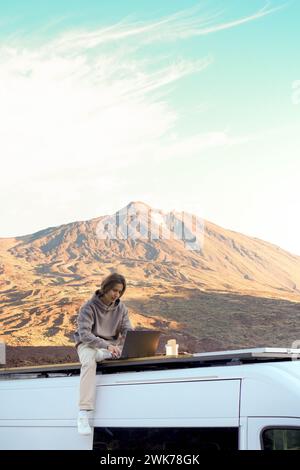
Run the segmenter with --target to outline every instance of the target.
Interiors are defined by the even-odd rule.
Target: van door
[[[135,451],[142,449],[149,451],[189,451],[193,449],[236,450],[238,446],[239,414],[240,400],[240,380],[232,379],[221,380],[217,379],[208,380],[195,377],[195,379],[173,378],[166,373],[163,377],[153,379],[149,376],[143,379],[136,376],[133,380],[129,376],[117,377],[117,382],[112,382],[115,378],[103,376],[97,388],[96,413],[93,420],[94,430],[94,449],[108,451],[115,450],[122,451],[126,450]]]
[[[248,431],[247,448],[250,450],[300,450],[300,418],[286,418],[266,417],[268,418],[260,417],[249,417],[247,425]]]

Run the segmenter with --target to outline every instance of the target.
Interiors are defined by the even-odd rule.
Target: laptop
[[[127,331],[121,355],[119,359],[137,358],[141,358],[146,357],[155,356],[159,341],[160,331],[150,330],[131,330]]]

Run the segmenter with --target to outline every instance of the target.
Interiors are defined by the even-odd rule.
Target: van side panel
[[[1,382],[0,395],[0,419],[34,419],[45,419],[74,420],[77,416],[77,409],[79,377],[64,377],[62,378],[47,378],[16,380],[8,380]]]
[[[158,383],[113,385],[98,385],[95,421],[97,426],[151,426],[155,424],[163,426],[182,426],[191,425],[198,426],[239,427],[239,410],[240,380],[228,380],[216,380],[185,382]]]
[[[78,410],[77,406],[79,377],[68,377],[66,378],[58,378],[14,380],[7,380],[1,381],[0,394],[0,449],[10,450],[15,449],[42,449],[92,449],[93,436],[78,436],[76,423]]]
[[[263,375],[257,374],[257,377],[247,377],[242,381],[241,400],[241,417],[262,416],[268,417],[277,416],[300,417],[300,381],[297,377],[283,370],[277,369],[275,374],[272,370],[272,366],[265,366]]]

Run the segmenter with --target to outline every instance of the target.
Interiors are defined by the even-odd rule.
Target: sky
[[[136,199],[163,210],[188,211],[224,227],[271,242],[300,256],[299,202],[300,198],[300,81],[299,30],[300,4],[298,0],[253,0],[245,2],[238,0],[158,0],[116,0],[109,2],[102,0],[9,0],[0,0],[0,100],[1,212],[0,237],[19,236],[57,225],[114,213]]]

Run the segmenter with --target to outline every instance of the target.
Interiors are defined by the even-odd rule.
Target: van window
[[[94,441],[93,450],[112,451],[122,450],[139,451],[169,451],[173,450],[178,452],[186,450],[238,450],[238,428],[184,428],[186,427],[170,428],[166,427],[162,428],[138,428],[96,427],[94,430]]]
[[[263,450],[300,450],[300,428],[269,428],[264,430],[262,436]]]

